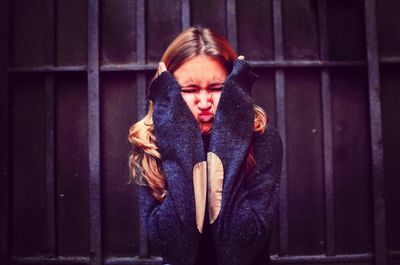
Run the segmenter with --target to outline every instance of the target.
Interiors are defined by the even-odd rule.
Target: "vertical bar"
[[[137,64],[145,64],[146,60],[145,36],[145,0],[137,0],[136,16],[136,20],[137,26],[136,24],[137,36]],[[146,100],[146,76],[144,72],[137,72],[137,100],[136,98],[137,104],[137,113],[138,119],[144,118],[146,108],[145,104]]]
[[[47,65],[52,66],[54,65],[55,61],[55,0],[47,0],[46,3],[46,56],[45,61]]]
[[[54,163],[55,144],[54,137],[54,99],[55,81],[52,73],[47,73],[45,76],[46,102],[46,170],[46,190],[47,224],[47,234],[48,256],[56,256],[56,225],[55,202],[55,186]],[[55,4],[54,0],[47,0],[46,7],[46,14],[47,12],[46,21],[46,56],[45,61],[47,65],[53,66],[55,62]]]
[[[274,59],[277,61],[282,61],[283,59],[284,52],[283,51],[283,32],[282,11],[282,4],[281,0],[274,0],[272,1],[273,9],[273,20],[274,48]]]
[[[334,210],[334,192],[333,169],[333,156],[332,133],[332,109],[331,102],[330,79],[330,73],[328,69],[323,69],[321,73],[321,86],[322,94],[321,92],[322,102],[323,121],[324,161],[324,185],[325,193],[324,191],[325,199],[325,242],[326,255],[329,256],[335,255],[335,233]]]
[[[283,70],[280,69],[275,71],[275,78],[276,100],[276,107],[277,125],[279,133],[282,139],[284,150],[282,165],[282,172],[280,184],[279,203],[279,255],[284,256],[288,254],[288,198],[287,167],[286,141],[285,108],[285,78]]]
[[[145,44],[145,1],[143,0],[137,0],[136,9],[136,23],[137,23],[136,27],[137,35],[136,45],[137,49],[137,58],[138,64],[144,64],[145,62],[146,55]]]
[[[90,243],[91,265],[98,265],[102,264],[102,255],[101,248],[102,244],[101,231],[101,190],[100,167],[100,123],[99,88],[99,0],[89,0],[88,7],[88,88],[88,150],[89,172],[89,211],[90,233]]]
[[[190,0],[182,0],[181,3],[181,17],[182,29],[185,29],[189,27],[190,25]]]
[[[287,157],[285,152],[283,159],[283,164],[279,198],[279,255],[288,255],[288,199],[287,195],[288,191],[287,176]],[[286,144],[285,103],[285,77],[283,69],[275,69],[275,80],[277,115],[277,126],[283,142],[284,150],[286,150]],[[273,0],[272,5],[273,3],[274,50],[274,57],[275,61],[282,61],[284,56],[283,49],[283,36],[282,13],[282,5],[281,0]]]
[[[50,256],[56,256],[56,230],[55,197],[55,191],[54,156],[55,151],[54,130],[54,77],[50,74],[46,74],[45,80],[46,98],[46,157],[46,196],[47,218],[47,234],[48,254]]]
[[[227,12],[226,10],[227,24],[227,30],[228,40],[234,49],[235,50],[237,50],[237,32],[236,13],[236,1],[234,0],[227,0],[226,2],[226,6]]]
[[[139,257],[141,258],[145,258],[149,256],[148,243],[147,233],[145,229],[145,224],[143,218],[140,218],[139,216],[139,230],[140,228],[139,235]]]
[[[332,109],[331,102],[330,79],[330,70],[324,67],[321,71],[321,88],[323,125],[324,159],[324,186],[325,190],[324,194],[325,198],[325,241],[326,255],[331,256],[335,254],[335,233],[334,210],[334,194],[333,171],[333,160],[332,137]],[[328,45],[327,22],[327,4],[326,0],[320,0],[318,3],[318,13],[319,35],[320,55],[320,59],[324,61],[328,60]]]
[[[10,8],[8,0],[0,2],[0,39],[4,41],[0,41],[0,87],[3,89],[0,89],[0,145],[2,149],[0,153],[0,264],[8,264],[9,250],[9,184],[9,136],[9,114],[8,95],[9,87],[8,89],[9,82],[8,78],[9,46],[9,14]]]
[[[144,64],[146,60],[145,37],[145,0],[137,0],[136,14],[137,32],[137,58],[138,64]],[[138,119],[142,119],[145,115],[145,106],[144,104],[146,100],[146,77],[144,72],[137,72],[137,100],[137,111]],[[147,233],[142,218],[139,218],[139,257],[146,257],[150,254],[148,252]]]
[[[328,60],[329,50],[328,35],[328,31],[327,26],[328,28],[327,15],[327,0],[321,0],[319,1],[318,2],[318,13],[319,33],[319,45],[320,59],[323,60]]]
[[[375,264],[386,265],[387,261],[386,231],[384,185],[383,149],[382,132],[382,121],[380,95],[380,81],[379,64],[378,45],[376,21],[376,7],[375,0],[365,0],[365,13],[366,35],[368,70],[369,104],[371,137],[372,157],[373,188],[374,204],[374,224]]]

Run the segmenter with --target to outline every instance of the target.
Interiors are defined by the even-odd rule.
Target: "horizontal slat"
[[[400,250],[397,250],[393,251],[388,251],[388,256],[391,258],[400,259]]]
[[[11,68],[7,71],[12,74],[25,73],[39,73],[58,72],[82,72],[87,71],[87,67],[85,66],[46,66],[40,67],[25,67]]]
[[[100,70],[103,71],[141,71],[152,70],[156,70],[159,64],[153,63],[150,64],[134,64],[114,65],[105,65],[100,67]]]
[[[298,61],[248,61],[255,68],[280,68],[303,67],[353,67],[366,66],[366,61],[340,61],[300,60]],[[13,68],[9,68],[8,71],[11,74],[41,73],[58,72],[83,72],[87,71],[87,66],[62,66],[56,67],[47,66],[45,67],[33,67]],[[107,65],[99,67],[101,72],[138,71],[155,71],[157,68],[157,64],[153,63],[154,64],[135,64],[113,65]],[[394,57],[385,57],[380,60],[380,64],[400,64],[400,58]]]
[[[161,265],[162,263],[162,258],[160,257],[154,257],[145,259],[137,257],[120,257],[116,258],[112,257],[105,260],[104,264],[107,265]]]
[[[248,61],[252,66],[258,68],[293,67],[338,67],[361,66],[366,66],[366,61],[333,61],[311,60],[285,60],[283,61]],[[53,66],[33,67],[11,68],[7,71],[12,74],[19,73],[36,73],[59,72],[74,72],[87,71],[87,67],[82,65],[78,66]],[[100,67],[100,71],[146,71],[150,70],[152,71],[157,69],[157,63],[151,63],[149,64],[130,64],[108,65],[104,65]],[[384,57],[380,59],[380,64],[395,64],[400,63],[400,57]]]
[[[11,258],[11,264],[71,264],[78,265],[83,264],[85,265],[90,263],[90,258],[88,257],[76,256],[69,257],[71,256],[65,257],[67,256],[51,257],[38,256],[36,257],[15,257]]]
[[[357,262],[372,262],[374,257],[372,253],[365,253],[361,254],[338,255],[332,256],[318,255],[296,256],[288,256],[282,257],[275,255],[271,256],[271,260],[276,264],[297,263],[314,263],[318,264],[325,263],[334,263]],[[69,257],[63,256],[52,258],[41,256],[36,257],[13,257],[11,260],[11,264],[83,264],[85,265],[90,263],[90,257],[80,256]],[[161,264],[163,260],[159,257],[155,257],[144,259],[137,257],[110,257],[104,260],[104,264],[109,265],[142,265],[147,264],[152,265]],[[391,257],[399,257],[400,251],[393,251],[388,255]]]
[[[280,257],[275,255],[271,256],[271,260],[276,264],[297,263],[316,263],[320,264],[321,263],[334,262],[338,263],[343,262],[360,262],[364,261],[373,262],[373,253],[364,253],[362,254],[337,255],[333,256],[319,255],[296,256],[292,256]]]
[[[400,63],[400,57],[380,57],[379,62],[379,63],[388,64],[393,64]]]
[[[248,61],[252,66],[256,68],[264,68],[287,67],[324,67],[347,66],[363,66],[367,64],[362,61],[354,61],[344,62],[336,61],[338,62],[320,61],[254,61]],[[87,66],[73,66],[53,67],[47,66],[45,67],[38,67],[10,68],[9,71],[10,74],[28,73],[37,73],[60,72],[82,72],[87,71]],[[100,71],[107,72],[117,71],[115,72],[123,71],[153,71],[157,69],[157,64],[125,64],[123,65],[108,65],[100,67]]]
[[[51,264],[64,265],[86,265],[90,264],[90,258],[83,256],[77,256],[69,257],[63,256],[51,258],[49,257],[39,256],[37,257],[13,257],[11,260],[11,264],[46,264],[53,265]],[[113,257],[105,259],[104,264],[109,265],[162,265],[162,258],[158,257],[152,257],[144,259],[137,257]]]
[[[273,68],[277,67],[281,68],[286,67],[327,67],[350,66],[365,66],[367,62],[363,61],[331,61],[311,60],[286,60],[282,61],[249,61],[250,64],[254,67],[260,67]]]
[[[276,264],[297,263],[327,263],[362,262],[373,262],[373,255],[369,252],[364,254],[343,255],[329,256],[322,255],[304,256],[292,256],[280,257],[276,255],[271,256],[272,261]],[[11,260],[11,264],[64,264],[66,265],[73,264],[80,265],[78,264],[86,265],[90,263],[89,257],[79,256],[70,257],[62,256],[54,258],[41,256],[37,257],[13,257]],[[105,260],[105,264],[110,265],[123,265],[146,264],[161,264],[161,258],[157,257],[147,259],[143,259],[136,257],[120,257],[116,258],[112,257]],[[389,258],[400,259],[400,251],[390,251],[388,255]]]

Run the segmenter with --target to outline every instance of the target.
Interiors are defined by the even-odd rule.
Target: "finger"
[[[166,66],[164,62],[160,62],[158,68],[158,73],[163,73],[161,72],[167,71],[167,70]]]
[[[238,58],[240,60],[244,60],[246,58],[242,55],[239,55]]]

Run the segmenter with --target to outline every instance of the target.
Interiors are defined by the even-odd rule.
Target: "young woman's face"
[[[223,65],[211,57],[203,55],[199,55],[192,58],[183,64],[174,72],[174,76],[180,85],[182,96],[199,125],[201,133],[204,134],[209,133],[211,130],[214,118],[219,101],[223,85],[227,76],[227,71]]]

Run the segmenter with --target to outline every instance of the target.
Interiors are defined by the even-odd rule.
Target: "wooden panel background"
[[[197,24],[211,27],[225,36],[249,61],[260,76],[253,89],[254,102],[265,108],[283,138],[285,151],[279,209],[275,222],[271,249],[273,262],[277,264],[400,264],[400,213],[398,209],[400,177],[400,89],[400,20],[398,14],[400,2],[396,0],[256,0],[252,1],[236,0],[131,0],[82,0],[7,0],[1,2],[1,75],[0,200],[0,264],[161,264],[160,258],[151,257],[139,222],[135,185],[129,184],[127,160],[130,148],[127,138],[129,126],[143,116],[146,88],[164,49],[183,28]]]

